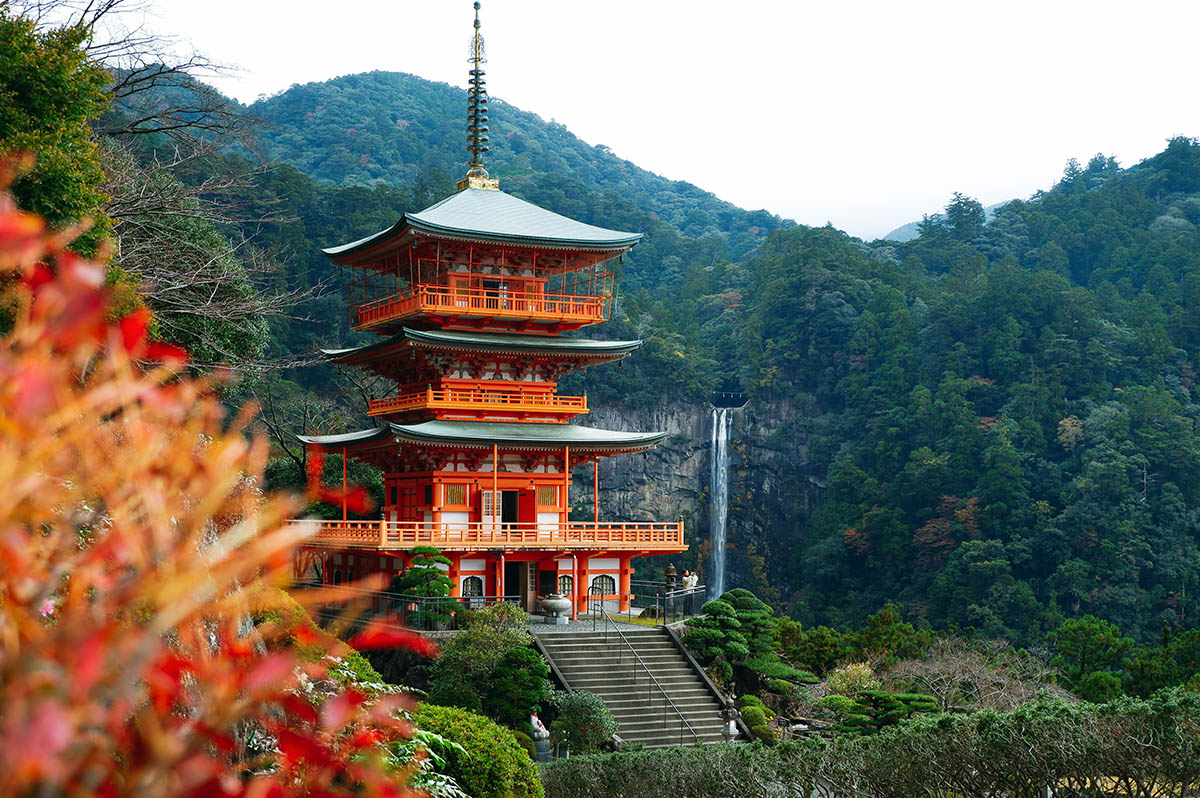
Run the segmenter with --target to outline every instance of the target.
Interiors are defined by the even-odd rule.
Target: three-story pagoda
[[[645,451],[663,439],[666,433],[630,433],[568,423],[588,411],[586,397],[559,395],[557,381],[571,371],[624,358],[641,346],[641,341],[607,341],[561,335],[607,320],[615,293],[612,264],[639,241],[640,234],[608,230],[569,219],[502,192],[483,166],[489,131],[477,2],[468,105],[469,170],[453,195],[367,238],[323,251],[334,262],[350,270],[350,321],[352,328],[378,334],[379,340],[358,348],[324,351],[334,363],[368,369],[395,383],[392,395],[369,402],[368,413],[379,425],[355,433],[301,438],[307,445],[372,463],[384,472],[383,516],[377,521],[326,521],[306,544],[296,568],[301,577],[319,559],[324,580],[336,583],[403,571],[415,546],[434,546],[450,559],[452,596],[506,596],[534,610],[537,596],[557,592],[573,597],[576,611],[584,611],[589,593],[625,609],[630,601],[631,558],[684,551],[682,523],[601,521],[596,464],[601,457]],[[571,520],[571,469],[591,463],[594,501],[589,520]]]

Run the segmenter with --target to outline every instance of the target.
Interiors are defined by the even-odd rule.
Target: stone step
[[[680,725],[677,717],[673,716],[664,720],[660,717],[650,720],[618,723],[618,733],[623,737],[640,735],[657,732],[678,736]],[[712,733],[720,734],[720,724],[719,720],[708,722],[690,718],[686,718],[691,730],[700,735]],[[692,732],[685,732],[685,736],[689,736]]]
[[[678,655],[678,650],[670,640],[651,640],[635,642],[631,647],[619,641],[606,643],[601,642],[587,643],[563,643],[547,644],[541,640],[542,647],[556,653],[568,654],[585,652],[598,653],[615,653],[623,651],[628,653],[631,649],[640,653],[659,653],[674,652]]]
[[[640,707],[619,707],[610,709],[614,718],[619,720],[626,719],[636,719],[640,717],[673,717],[675,713],[670,706],[664,703],[653,705],[644,705]],[[691,721],[695,718],[708,719],[720,719],[721,709],[714,704],[707,705],[696,703],[681,702],[676,700],[674,704],[675,708]]]
[[[569,664],[556,662],[560,671],[569,678],[573,675],[585,676],[592,675],[606,675],[620,672],[628,675],[631,680],[647,681],[647,674],[661,680],[662,675],[674,675],[682,673],[695,676],[695,672],[687,663],[677,659],[678,660],[655,663],[644,662],[645,667],[635,662],[628,662],[625,667],[609,663],[578,662]]]
[[[648,749],[657,748],[663,748],[693,745],[698,736],[700,744],[714,744],[723,742],[723,737],[720,731],[714,732],[702,732],[695,736],[687,733],[681,736],[676,728],[673,732],[663,731],[656,733],[640,733],[627,736],[623,734],[621,736],[622,740],[628,743],[639,743]]]
[[[658,679],[657,686],[652,684],[647,686],[644,680],[639,683],[635,683],[625,675],[613,676],[592,676],[575,679],[567,678],[572,688],[607,694],[616,692],[634,695],[640,694],[652,696],[664,691],[671,695],[676,689],[703,688],[703,684],[697,677],[689,675],[669,676]]]
[[[621,643],[561,644],[547,645],[543,643],[541,647],[555,655],[568,656],[584,654],[595,655],[618,655],[622,653],[629,655],[634,652],[641,656],[648,654],[673,654],[680,657],[678,649],[669,641],[656,641],[635,644],[631,647]]]
[[[656,696],[653,701],[647,702],[644,694],[639,696],[600,696],[615,716],[619,715],[625,716],[639,712],[661,712],[663,708],[668,706],[661,696]],[[690,696],[672,694],[671,699],[675,706],[684,712],[701,711],[719,714],[722,708],[714,702],[710,702],[703,696],[696,695]]]

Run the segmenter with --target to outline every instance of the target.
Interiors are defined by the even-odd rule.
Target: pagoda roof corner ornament
[[[480,31],[480,2],[476,1],[474,5],[475,14],[474,27],[469,60],[471,65],[468,94],[467,135],[467,149],[471,156],[466,176],[456,183],[458,192],[467,189],[499,190],[499,180],[490,177],[484,163],[484,155],[489,151],[488,120],[488,97],[482,64],[487,62],[484,39]]]

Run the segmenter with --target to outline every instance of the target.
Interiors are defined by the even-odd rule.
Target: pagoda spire
[[[467,188],[498,190],[498,180],[490,178],[484,163],[484,156],[488,151],[488,97],[482,64],[486,63],[486,52],[479,19],[480,2],[476,1],[474,5],[475,12],[474,29],[469,60],[471,65],[468,94],[467,139],[467,149],[472,155],[465,178],[459,181],[457,186],[460,191]]]

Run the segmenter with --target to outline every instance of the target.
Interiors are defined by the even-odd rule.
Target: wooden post
[[[563,500],[564,510],[563,521],[564,525],[569,523],[570,504],[569,499],[570,471],[570,467],[569,446],[564,446],[564,465],[563,469],[564,477],[564,483]]]
[[[499,508],[500,504],[500,498],[498,494],[498,444],[493,444],[493,469],[492,492],[492,511],[493,517],[491,523],[493,532],[496,532],[497,521],[500,516]],[[502,596],[502,593],[497,594]]]
[[[571,620],[577,620],[578,615],[579,577],[578,558],[577,554],[572,553],[572,592],[571,601],[572,611]]]
[[[594,505],[594,522],[598,529],[598,456],[597,459],[593,461],[593,483]]]
[[[631,559],[632,555],[622,555],[619,561],[620,570],[619,573],[619,612],[627,612],[629,609],[631,586]]]
[[[343,522],[348,521],[347,506],[348,474],[347,457],[347,448],[343,446],[343,473],[342,496],[342,508]]]

